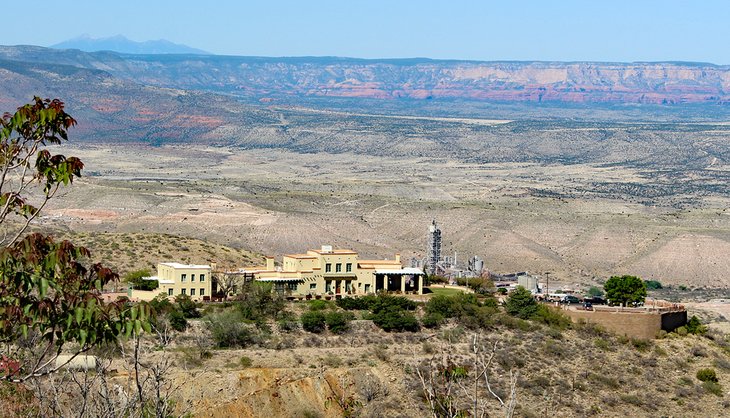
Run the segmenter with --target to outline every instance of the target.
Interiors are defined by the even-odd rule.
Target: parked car
[[[584,310],[589,311],[593,311],[593,306],[591,302],[585,301],[583,304],[583,306]]]
[[[567,295],[563,298],[562,302],[564,303],[571,304],[577,304],[581,302],[580,299],[575,296],[571,295]]]
[[[584,298],[584,302],[589,302],[592,304],[597,305],[601,305],[606,304],[606,300],[603,298],[598,296],[594,296],[592,297],[588,297]]]

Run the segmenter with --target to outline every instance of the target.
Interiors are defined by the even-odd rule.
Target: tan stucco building
[[[334,249],[330,246],[324,246],[317,250],[310,250],[305,253],[284,255],[280,267],[275,267],[274,257],[267,257],[267,265],[243,270],[250,272],[257,281],[273,283],[276,291],[293,296],[336,296],[372,294],[381,291],[422,294],[424,273],[421,269],[404,267],[401,262],[400,255],[396,254],[394,260],[361,260],[354,250]]]
[[[190,296],[192,300],[198,301],[209,300],[212,293],[212,288],[211,267],[207,265],[203,265],[183,264],[171,262],[166,262],[157,264],[157,275],[144,279],[147,280],[156,280],[159,284],[158,288],[153,291],[145,291],[133,290],[130,295],[133,298],[144,300],[150,300],[158,295],[162,293],[170,297],[181,295],[186,295]]]

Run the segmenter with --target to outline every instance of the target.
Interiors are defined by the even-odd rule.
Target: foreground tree
[[[517,286],[517,288],[511,293],[506,302],[506,311],[511,315],[516,316],[522,319],[529,319],[535,315],[538,309],[537,302],[530,291],[521,286]]]
[[[13,114],[4,114],[0,120],[0,277],[0,357],[6,366],[0,369],[0,379],[19,382],[54,372],[65,365],[56,362],[64,348],[71,349],[71,358],[102,344],[115,341],[120,336],[138,335],[143,329],[149,330],[147,305],[132,305],[125,301],[104,303],[101,293],[107,283],[118,280],[117,274],[99,264],[84,266],[90,255],[88,250],[66,241],[57,242],[51,237],[36,233],[24,235],[30,223],[63,185],[67,185],[80,175],[83,164],[78,158],[52,154],[43,147],[49,144],[58,144],[67,139],[67,130],[77,122],[64,111],[64,104],[58,100],[41,99],[36,97],[33,102],[21,107]]]
[[[644,302],[647,292],[645,282],[636,276],[624,275],[622,276],[612,276],[604,285],[604,289],[606,293],[606,297],[613,303],[618,303],[624,306],[629,303],[639,303]]]

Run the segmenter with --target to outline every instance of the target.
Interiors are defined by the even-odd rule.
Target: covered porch
[[[423,282],[425,275],[423,271],[417,268],[403,268],[399,269],[376,269],[374,274],[375,278],[375,292],[383,291],[388,292],[399,292],[403,294],[423,294]]]

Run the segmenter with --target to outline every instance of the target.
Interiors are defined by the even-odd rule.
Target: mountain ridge
[[[309,97],[395,99],[460,99],[480,101],[579,103],[668,104],[695,103],[730,104],[730,67],[713,64],[668,62],[652,63],[614,63],[523,61],[447,61],[422,58],[386,59],[379,60],[339,57],[258,57],[180,54],[125,54],[106,51],[89,53],[77,50],[56,50],[38,47],[0,47],[0,59],[45,63],[56,63],[107,71],[115,77],[151,86],[222,93],[255,100],[283,97]]]
[[[94,38],[86,34],[50,46],[50,48],[57,49],[76,49],[87,52],[110,51],[122,53],[147,54],[199,54],[208,55],[211,53],[199,49],[176,43],[163,39],[138,42],[129,39],[122,35],[100,38]]]

